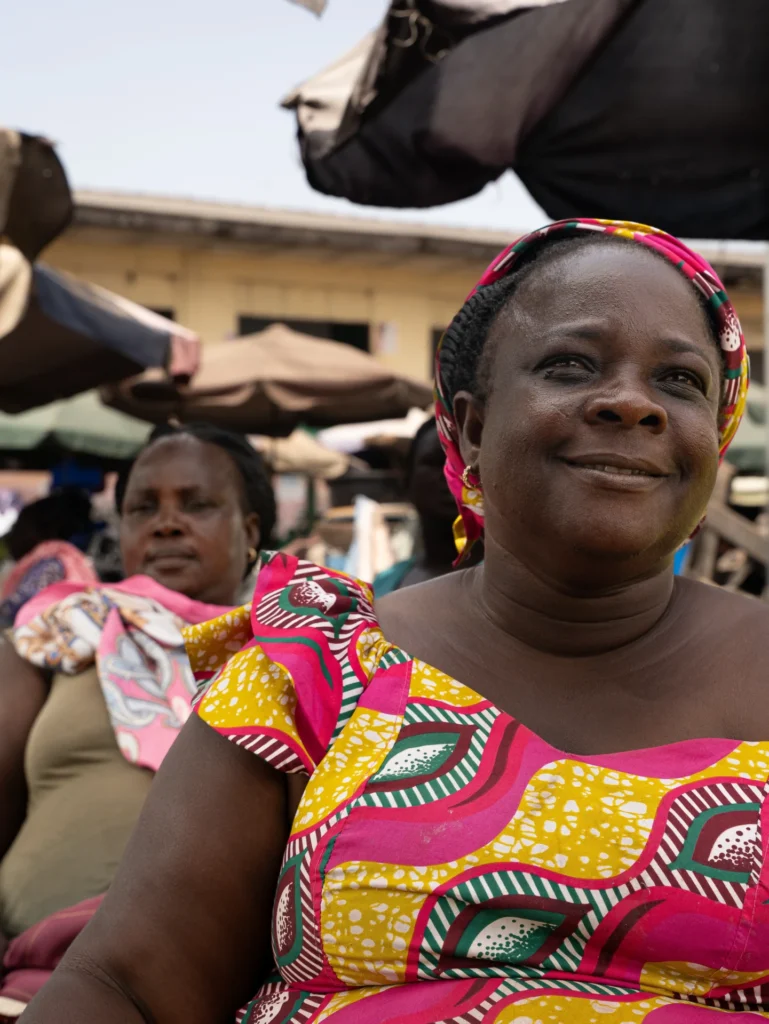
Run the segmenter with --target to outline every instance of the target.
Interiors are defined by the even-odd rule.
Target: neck
[[[670,568],[627,582],[589,588],[548,578],[498,546],[487,535],[485,563],[473,572],[471,583],[479,612],[496,627],[530,648],[558,656],[589,656],[615,651],[645,635],[660,621],[670,605],[674,590],[674,576]]]

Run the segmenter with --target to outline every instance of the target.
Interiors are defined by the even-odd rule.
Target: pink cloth
[[[186,381],[193,377],[198,372],[200,365],[200,348],[201,344],[198,337],[177,335],[171,337],[168,371],[169,376],[175,379]]]
[[[16,564],[5,580],[0,595],[3,600],[11,596],[16,592],[31,569],[43,562],[54,559],[59,563],[62,581],[85,583],[99,583],[98,577],[90,560],[73,545],[65,541],[53,540],[41,543]]]
[[[73,676],[95,663],[117,744],[128,761],[156,772],[190,713],[190,705],[196,690],[180,629],[225,615],[230,609],[193,600],[166,588],[147,577],[137,576],[118,584],[84,586],[80,583],[58,583],[45,589],[20,609],[12,639],[19,654],[34,665]]]
[[[57,912],[27,930],[10,942],[5,952],[0,973],[0,1021],[15,1018],[2,1016],[2,999],[9,1000],[27,1005],[49,978],[71,943],[89,921],[102,901],[104,896],[98,896]]]

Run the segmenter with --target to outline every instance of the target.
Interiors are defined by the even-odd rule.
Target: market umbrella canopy
[[[43,248],[62,232],[69,225],[73,212],[73,199],[63,166],[59,160],[53,145],[49,140],[0,127],[0,237],[5,237],[30,260],[34,260]]]
[[[41,264],[31,265],[17,248],[0,244],[0,410],[16,413],[139,373],[150,366],[188,379],[198,366],[199,340],[194,333],[122,297]]]
[[[551,218],[588,215],[650,222],[683,237],[769,238],[769,143],[763,128],[769,116],[769,78],[765,71],[769,7],[764,0],[570,0],[522,5],[485,21],[462,24],[460,3],[446,0],[395,0],[363,70],[349,85],[348,102],[335,129],[307,127],[306,105],[312,103],[312,80],[289,98],[298,114],[300,148],[310,184],[319,191],[368,205],[427,208],[471,196],[512,167]]]
[[[130,414],[158,424],[176,418],[182,421],[205,421],[247,433],[287,436],[298,425],[320,426],[404,415],[414,406],[426,406],[432,399],[431,386],[392,371],[368,354],[348,345],[300,334],[281,324],[274,324],[264,331],[237,340],[202,346],[200,371],[188,386],[171,386],[153,372],[102,390],[105,402]]]
[[[421,427],[433,414],[420,408],[413,408],[404,418],[334,426],[319,432],[318,441],[327,448],[343,453],[351,454],[362,450],[372,443],[379,442],[411,441]]]
[[[288,437],[271,437],[256,435],[249,437],[249,441],[261,454],[272,472],[278,474],[299,474],[325,480],[332,480],[341,476],[353,465],[363,465],[356,460],[347,455],[324,446],[303,429],[298,428]]]
[[[147,439],[152,428],[146,423],[107,407],[101,401],[97,391],[90,391],[73,398],[60,401],[17,415],[0,413],[0,454],[18,456],[18,461],[24,462],[26,454],[42,449],[49,451],[55,448],[59,453],[92,456],[109,462],[129,460],[135,456]]]

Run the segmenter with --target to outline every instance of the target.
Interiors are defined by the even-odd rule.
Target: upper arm
[[[253,995],[269,966],[271,909],[281,861],[287,838],[285,777],[261,760],[218,735],[194,715],[183,729],[157,775],[115,879],[100,910],[67,954],[63,966],[72,970],[98,968],[123,989],[158,1022],[184,1020],[194,1024],[210,1024],[228,1020]]]
[[[0,858],[5,853],[13,840],[24,818],[26,803],[26,788],[24,774],[24,753],[30,730],[46,699],[47,693],[46,681],[41,670],[21,658],[7,638],[1,637],[0,645]]]

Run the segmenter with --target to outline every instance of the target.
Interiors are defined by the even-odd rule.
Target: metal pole
[[[769,480],[769,252],[764,257],[762,272],[762,289],[763,349],[763,381],[765,400],[765,474]]]
[[[764,253],[762,280],[763,288],[762,316],[763,322],[763,379],[765,402],[765,474],[769,482],[769,253]],[[765,602],[769,602],[769,564],[764,563],[765,579],[762,597]],[[765,513],[769,512],[769,503],[765,508]]]

